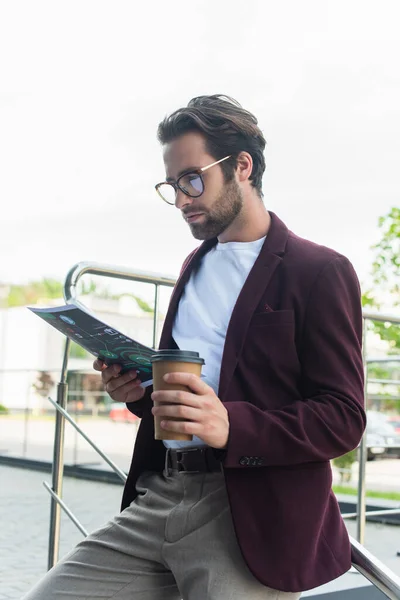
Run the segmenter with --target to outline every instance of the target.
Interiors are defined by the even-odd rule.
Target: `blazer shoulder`
[[[352,264],[347,257],[333,249],[316,243],[298,236],[292,232],[289,232],[288,241],[284,258],[289,263],[296,263],[298,267],[303,266],[309,271],[318,272],[323,271],[325,267],[331,263],[342,264],[346,264],[353,268]]]
[[[358,276],[352,264],[348,258],[342,254],[330,248],[310,241],[300,237],[291,232],[289,232],[285,253],[282,262],[283,271],[291,286],[302,290],[305,295],[308,297],[317,282],[321,282],[325,285],[329,286],[329,282],[336,286],[335,281],[339,278],[358,293],[360,293],[360,284]]]

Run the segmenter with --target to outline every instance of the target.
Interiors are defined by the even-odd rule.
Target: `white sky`
[[[50,276],[63,279],[71,266],[84,259],[176,275],[186,254],[197,245],[177,210],[160,202],[152,187],[165,176],[155,129],[163,116],[199,94],[222,93],[231,95],[256,114],[267,139],[267,170],[264,180],[265,202],[298,234],[336,249],[348,256],[365,284],[373,257],[369,248],[378,238],[377,219],[399,203],[400,125],[400,42],[399,29],[400,5],[398,1],[332,0],[300,1],[232,0],[84,1],[37,1],[0,0],[0,191],[1,213],[0,248],[0,281],[19,282]]]

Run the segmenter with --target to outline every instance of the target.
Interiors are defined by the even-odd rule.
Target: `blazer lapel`
[[[244,343],[245,338],[250,321],[276,269],[281,263],[285,250],[288,234],[288,230],[275,214],[270,211],[271,225],[265,241],[259,254],[238,297],[237,301],[233,310],[226,335],[221,367],[218,395],[222,401],[227,392]]]
[[[288,229],[284,224],[274,213],[270,212],[271,220],[271,225],[265,241],[252,269],[239,295],[230,320],[226,336],[221,368],[218,396],[222,401],[227,391],[231,380],[242,348],[250,320],[284,254],[288,235]],[[159,348],[169,348],[172,344],[172,328],[181,295],[186,284],[193,270],[199,263],[204,255],[217,243],[217,238],[206,241],[198,248],[182,271],[173,290],[162,332]]]

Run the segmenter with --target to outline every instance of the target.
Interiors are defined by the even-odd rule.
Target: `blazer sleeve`
[[[153,403],[151,399],[151,394],[153,391],[153,385],[146,387],[144,396],[139,401],[126,403],[126,405],[129,411],[134,414],[139,418],[143,418],[143,413],[152,409]]]
[[[324,266],[312,287],[305,314],[303,332],[298,351],[301,365],[301,376],[300,387],[302,398],[280,409],[263,410],[248,402],[226,402],[230,424],[230,431],[224,462],[224,467],[245,468],[252,466],[281,466],[329,460],[347,453],[358,445],[365,428],[366,420],[364,409],[364,371],[362,357],[362,314],[359,282],[351,263],[344,257],[337,257]],[[253,460],[242,460],[250,456]]]

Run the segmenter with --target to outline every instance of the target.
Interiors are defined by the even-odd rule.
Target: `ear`
[[[247,152],[243,151],[238,155],[237,160],[236,174],[237,174],[239,182],[243,182],[247,180],[251,177],[253,166],[253,161],[251,155]]]

